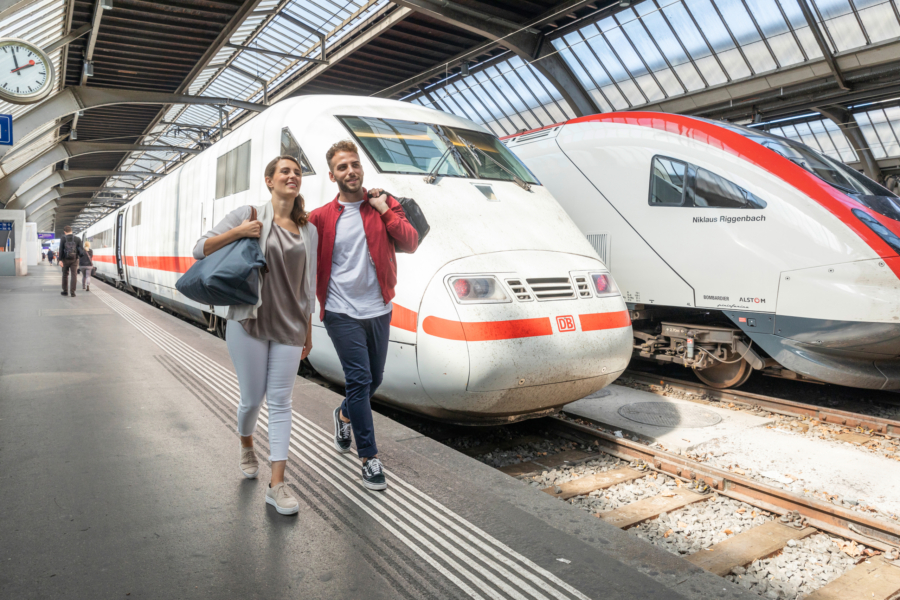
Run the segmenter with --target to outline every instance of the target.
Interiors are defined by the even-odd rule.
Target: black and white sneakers
[[[387,488],[386,478],[383,472],[383,465],[377,457],[368,459],[362,466],[362,476],[365,487],[371,490],[383,490]]]
[[[351,424],[343,422],[340,418],[340,406],[334,410],[333,414],[335,431],[334,438],[334,445],[337,451],[343,453],[349,452],[351,447]]]

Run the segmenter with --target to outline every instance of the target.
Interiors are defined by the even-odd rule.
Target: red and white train
[[[702,381],[719,388],[741,385],[755,368],[778,374],[870,389],[900,389],[900,200],[890,191],[840,163],[801,144],[752,129],[685,116],[645,112],[621,112],[587,117],[506,138],[506,143],[553,194],[586,235],[614,275],[634,318],[635,356],[691,366]]]
[[[329,146],[337,140],[352,138],[361,149],[367,188],[381,187],[395,195],[415,198],[428,218],[432,230],[415,255],[398,255],[399,284],[396,289],[386,373],[377,397],[399,407],[438,418],[462,422],[505,422],[552,412],[611,383],[625,368],[631,356],[632,334],[627,308],[604,264],[548,190],[487,129],[458,117],[403,102],[345,96],[311,96],[286,100],[271,107],[87,230],[100,277],[212,328],[225,314],[224,308],[199,305],[178,294],[174,282],[192,265],[191,251],[198,237],[236,206],[268,202],[270,195],[263,182],[263,166],[276,155],[293,154],[304,163],[302,189],[308,211],[332,200],[336,194],[324,156]],[[340,383],[344,378],[335,352],[315,310],[311,363],[322,376]]]

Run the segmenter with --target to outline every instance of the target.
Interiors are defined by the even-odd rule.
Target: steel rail
[[[819,529],[884,551],[900,546],[900,522],[884,521],[820,500],[795,494],[716,467],[709,466],[669,452],[626,439],[557,416],[548,418],[552,429],[563,435],[575,433],[576,439],[586,436],[597,442],[600,449],[604,452],[627,461],[642,460],[651,468],[686,481],[697,480],[703,481],[718,493],[780,515],[796,511],[807,520],[808,524]],[[594,423],[599,426],[610,426],[577,416],[581,420]]]
[[[820,420],[825,423],[840,425],[853,428],[860,427],[888,437],[900,438],[900,421],[865,415],[858,413],[798,402],[736,390],[721,390],[698,383],[629,370],[623,375],[636,382],[651,385],[666,386],[693,394],[704,394],[710,399],[744,405],[760,407],[775,413],[790,416],[803,416]],[[690,397],[684,399],[690,401]]]

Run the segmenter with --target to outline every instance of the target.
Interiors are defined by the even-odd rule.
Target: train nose
[[[751,338],[782,365],[798,373],[834,384],[873,389],[900,389],[900,280],[895,273],[900,272],[900,258],[895,257],[816,267],[783,273],[779,287],[776,315],[770,320],[758,319],[759,327],[745,330]]]
[[[518,253],[506,253],[509,264],[498,267],[497,255],[491,256],[491,272],[481,271],[478,256],[453,262],[434,278],[424,296],[417,339],[419,376],[427,394],[436,403],[464,419],[464,414],[492,414],[501,420],[506,415],[547,412],[610,384],[626,366],[631,355],[632,334],[627,311],[621,296],[614,292],[598,297],[591,272],[606,271],[596,260],[567,255],[515,257]],[[600,285],[612,285],[612,279],[605,275]]]

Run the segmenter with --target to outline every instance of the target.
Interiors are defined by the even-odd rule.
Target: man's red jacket
[[[360,207],[360,214],[362,219],[369,252],[374,263],[377,277],[385,305],[395,297],[394,289],[397,282],[397,271],[394,241],[401,250],[412,253],[418,248],[418,233],[408,221],[402,208],[394,197],[387,195],[388,210],[382,215],[368,203],[368,192],[364,189],[364,201]],[[333,201],[310,212],[309,221],[317,228],[318,236],[317,265],[317,285],[316,293],[320,308],[320,319],[324,319],[325,308],[330,280],[337,222],[343,211],[338,194]]]

